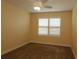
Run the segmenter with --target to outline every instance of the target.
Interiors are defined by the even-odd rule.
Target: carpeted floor
[[[2,55],[1,59],[74,59],[74,57],[70,48],[68,47],[59,46],[51,45],[39,44],[35,43],[31,43],[15,50],[4,55]]]

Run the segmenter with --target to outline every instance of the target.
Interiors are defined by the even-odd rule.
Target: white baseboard
[[[47,43],[39,42],[30,42],[26,43],[19,45],[18,46],[7,50],[1,53],[1,55],[3,55],[9,52],[21,47],[27,44],[32,43],[37,43],[44,44],[55,45],[68,47],[72,47],[70,45],[64,44],[51,43]],[[75,59],[77,58],[77,57],[73,49],[72,50],[72,51],[74,55]]]
[[[20,45],[18,45],[18,46],[7,50],[1,53],[1,55],[3,55],[14,50],[23,46],[30,43],[29,41],[28,43],[24,43]]]
[[[72,50],[72,46],[71,49],[75,58],[76,59],[77,59],[77,55],[73,49]]]
[[[71,46],[67,44],[63,44],[55,43],[49,43],[37,42],[31,42],[33,43],[37,43],[44,44],[55,45],[60,46],[71,47]]]

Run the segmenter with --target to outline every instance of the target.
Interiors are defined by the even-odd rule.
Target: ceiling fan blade
[[[46,2],[49,0],[36,0],[36,3],[35,1],[34,6],[38,6],[44,8],[52,8],[52,6],[51,6]]]
[[[45,8],[52,8],[51,4],[50,6],[46,1],[46,3],[42,3],[42,6]]]
[[[43,3],[45,3],[49,0],[39,0]]]
[[[44,8],[52,8],[54,7],[47,5],[49,6],[44,6]]]

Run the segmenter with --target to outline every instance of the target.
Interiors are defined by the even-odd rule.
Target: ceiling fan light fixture
[[[40,11],[41,8],[39,7],[34,7],[35,12],[36,11]]]

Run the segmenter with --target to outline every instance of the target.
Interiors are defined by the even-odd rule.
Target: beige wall
[[[77,6],[74,6],[73,10],[71,11],[73,11],[72,14],[72,48],[75,53],[76,56],[77,52]]]
[[[15,49],[15,48],[20,46],[21,45],[25,44],[26,42],[26,44],[29,43],[29,39],[28,35],[29,29],[29,16],[30,18],[28,11],[23,10],[20,8],[16,7],[13,5],[12,5],[5,1],[2,1],[2,9],[1,13],[2,11],[2,16],[0,17],[2,17],[1,21],[2,25],[1,23],[2,28],[0,29],[2,29],[1,33],[2,35],[2,39],[1,40],[2,46],[1,44],[2,48],[1,47],[2,51],[2,55],[3,54],[9,51],[10,50]]]
[[[64,12],[56,12],[42,13],[31,13],[31,19],[30,32],[31,36],[30,39],[32,39],[32,42],[41,43],[50,44],[61,45],[70,46],[71,40],[71,36],[72,22],[72,12],[70,11],[66,11]],[[55,16],[56,16],[61,18],[61,36],[60,37],[46,36],[39,36],[37,32],[38,28],[38,18],[43,17],[49,18]]]

